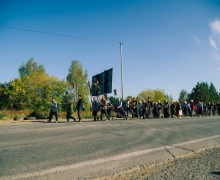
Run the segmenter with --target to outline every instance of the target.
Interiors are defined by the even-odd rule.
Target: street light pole
[[[124,43],[120,42],[119,41],[120,45],[120,53],[121,67],[121,86],[122,100],[124,100],[124,83],[123,70],[123,64],[122,51],[122,44]]]

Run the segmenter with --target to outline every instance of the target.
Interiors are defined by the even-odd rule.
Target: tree
[[[73,97],[73,101],[76,102],[77,100],[78,95],[82,95],[82,98],[84,102],[86,108],[90,107],[89,106],[88,97],[89,99],[89,92],[88,79],[88,74],[87,70],[83,70],[83,68],[81,64],[78,60],[74,60],[73,62],[72,60],[69,70],[69,74],[68,72],[67,78],[66,78],[69,84],[69,85],[73,85],[74,82],[74,87],[72,87],[72,90],[70,94],[72,93]]]
[[[13,108],[17,110],[25,109],[29,109],[35,112],[48,110],[50,106],[51,98],[54,97],[56,98],[57,102],[61,102],[61,97],[66,87],[66,83],[63,81],[59,81],[58,78],[54,77],[55,76],[50,76],[44,73],[40,73],[36,72],[38,73],[31,73],[31,75],[28,75],[22,78],[18,78],[18,79],[12,81],[12,89],[10,93],[10,100],[13,104]]]
[[[172,101],[172,97],[168,95],[163,91],[165,90],[157,89],[154,90],[150,89],[146,89],[148,90],[144,90],[139,93],[138,96],[139,97],[142,99],[147,100],[149,96],[151,100],[155,102],[159,100],[162,102],[165,100],[168,100],[170,102]]]
[[[207,82],[203,82],[199,83],[199,81],[196,86],[193,88],[191,92],[188,96],[189,100],[193,100],[197,103],[199,102],[197,101],[205,102],[203,103],[208,103],[209,101],[214,102],[216,103],[220,98],[216,89],[214,85],[213,84],[212,82],[209,87],[209,84]]]
[[[184,89],[182,89],[179,95],[179,99],[178,99],[181,104],[184,103],[185,100],[187,100],[187,96],[188,94],[186,90]]]
[[[0,109],[7,109],[11,108],[10,93],[11,88],[12,90],[11,82],[7,83],[1,83],[0,86],[0,100],[1,98],[0,105]]]
[[[60,103],[62,94],[64,92],[67,83],[63,81],[59,81],[57,77],[47,75],[43,66],[41,64],[39,67],[35,61],[32,57],[26,64],[22,63],[18,70],[21,78],[15,79],[11,82],[11,86],[9,98],[11,103],[11,107],[16,110],[28,109],[33,111],[34,112],[48,110],[50,106],[51,98],[55,97],[58,103],[59,101]]]
[[[214,83],[210,83],[209,90],[210,97],[210,101],[216,103],[220,100],[220,98],[216,89],[214,85],[212,84]]]
[[[22,78],[26,76],[31,75],[34,71],[34,73],[38,72],[36,73],[45,73],[45,69],[43,65],[41,65],[37,66],[39,65],[35,62],[34,58],[32,58],[28,60],[26,64],[22,63],[21,67],[20,65],[18,72],[19,71],[20,78],[21,76]]]

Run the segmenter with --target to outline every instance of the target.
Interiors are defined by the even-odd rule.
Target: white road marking
[[[78,168],[82,168],[82,167],[106,163],[108,162],[121,160],[124,159],[138,156],[151,153],[152,152],[161,151],[159,150],[164,150],[164,147],[168,147],[169,149],[176,148],[173,146],[180,146],[198,143],[204,141],[212,140],[213,139],[220,138],[220,135],[215,135],[217,136],[213,136],[205,138],[204,138],[188,141],[181,143],[155,148],[139,151],[123,154],[105,158],[93,160],[77,163],[70,165],[59,166],[54,168],[49,169],[40,171],[37,171],[30,173],[19,174],[11,176],[5,176],[0,178],[1,179],[17,179],[15,180],[28,178],[35,177],[40,177],[40,176],[63,171],[72,170]]]

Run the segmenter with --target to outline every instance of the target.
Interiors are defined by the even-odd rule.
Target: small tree
[[[83,70],[83,68],[80,62],[76,60],[73,60],[71,64],[69,70],[69,72],[67,76],[67,80],[70,86],[71,85],[72,85],[72,89],[73,99],[76,103],[78,95],[82,95],[83,100],[86,108],[87,108],[90,106],[89,103],[89,93],[88,78],[88,74],[87,70]]]
[[[188,93],[187,92],[185,89],[182,89],[179,95],[179,98],[178,99],[181,104],[184,103],[185,100],[187,100]]]

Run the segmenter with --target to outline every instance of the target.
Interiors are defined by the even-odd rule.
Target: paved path
[[[204,148],[216,146],[220,144],[220,117],[206,117],[204,118],[170,119],[134,120],[122,120],[105,122],[57,123],[33,123],[0,124],[0,179],[84,179],[88,179],[115,174],[123,171],[174,159],[178,157],[192,153]]]

